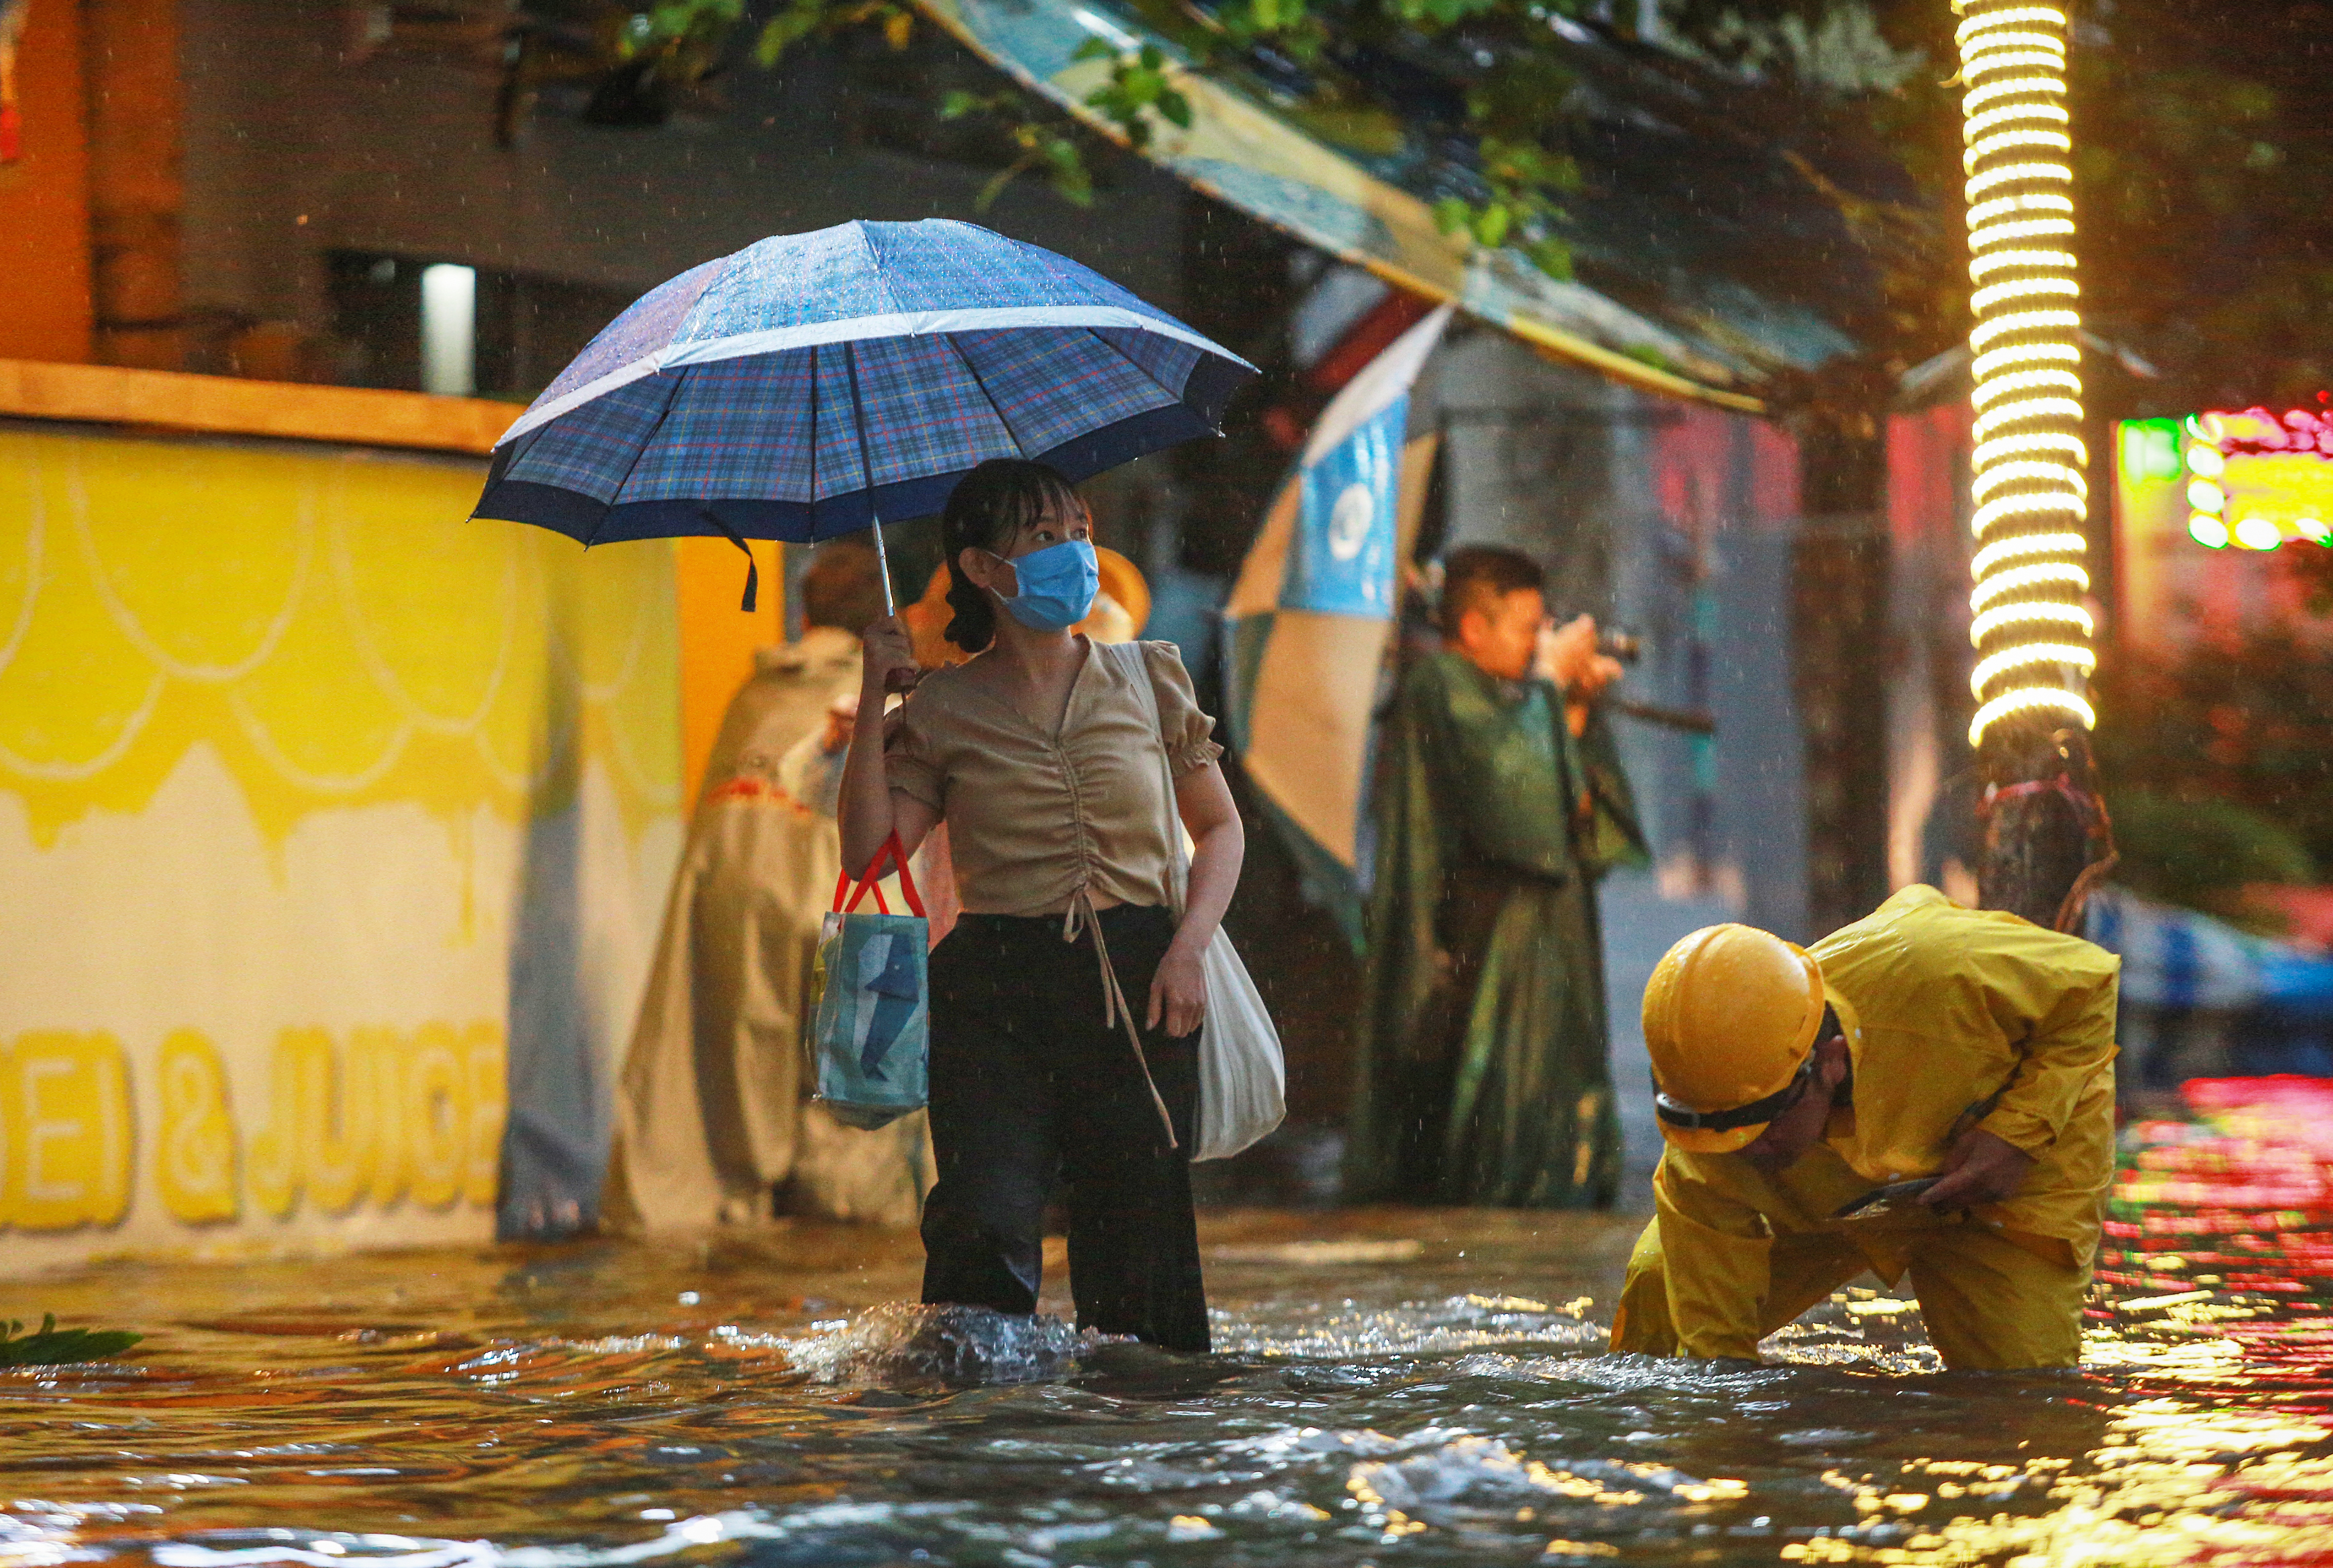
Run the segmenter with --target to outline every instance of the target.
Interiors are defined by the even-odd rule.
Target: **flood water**
[[[1854,1291],[1769,1344],[1778,1365],[1722,1366],[1603,1354],[1602,1326],[1637,1221],[1615,1217],[1398,1211],[1215,1215],[1204,1229],[1219,1353],[1186,1359],[1037,1328],[882,1307],[914,1296],[920,1256],[911,1234],[803,1225],[755,1240],[665,1248],[598,1243],[238,1267],[119,1266],[8,1287],[14,1307],[150,1335],[116,1364],[0,1372],[0,1557],[30,1564],[130,1558],[180,1568],[276,1563],[563,1568],[593,1564],[1293,1564],[1878,1563],[2151,1564],[2333,1562],[2332,1335],[2319,1313],[2333,1289],[2333,1215],[2320,1160],[2229,1125],[2151,1129],[2119,1186],[2113,1247],[2083,1372],[2052,1375],[1942,1374],[1906,1304]]]

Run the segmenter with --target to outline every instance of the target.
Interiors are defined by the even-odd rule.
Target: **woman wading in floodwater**
[[[994,460],[968,473],[947,501],[942,531],[951,574],[949,640],[979,657],[923,675],[893,727],[859,724],[849,751],[840,808],[844,865],[864,868],[894,831],[908,853],[944,818],[965,914],[930,956],[930,1121],[938,1175],[923,1213],[924,1300],[1032,1314],[1041,1286],[1043,1214],[1057,1177],[1068,1187],[1070,1272],[1080,1326],[1192,1352],[1210,1344],[1186,1161],[1198,1123],[1197,1048],[1206,997],[1200,961],[1238,882],[1244,841],[1210,731],[1173,644],[1132,644],[1114,654],[1068,630],[1089,612],[1099,583],[1089,512],[1061,474],[1032,461]],[[908,633],[895,617],[866,633],[861,713],[916,681]],[[1166,770],[1174,776],[1174,808],[1195,842],[1183,919],[1172,914]],[[1155,693],[1157,724],[1137,681]]]

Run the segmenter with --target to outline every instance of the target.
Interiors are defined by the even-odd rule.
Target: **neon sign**
[[[2262,408],[2197,414],[2180,420],[2133,421],[2125,427],[2125,463],[2135,475],[2184,483],[2189,538],[2206,548],[2271,551],[2295,540],[2333,549],[2333,407],[2296,408],[2280,416]],[[2319,404],[2333,405],[2333,394],[2320,394]],[[2166,446],[2176,458],[2165,462]]]

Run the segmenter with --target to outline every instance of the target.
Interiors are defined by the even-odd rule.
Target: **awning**
[[[1194,110],[1188,130],[1160,123],[1145,155],[1195,187],[1338,257],[1626,383],[1752,412],[1861,347],[1856,325],[1880,310],[1880,274],[1867,245],[1875,225],[1912,212],[1913,192],[1893,163],[1863,155],[1839,128],[1810,123],[1795,99],[1558,19],[1550,23],[1590,104],[1572,149],[1588,179],[1564,227],[1579,281],[1555,280],[1515,247],[1488,253],[1437,230],[1432,202],[1481,188],[1462,126],[1464,68],[1428,53],[1396,59],[1359,49],[1301,71],[1281,60],[1179,72],[1176,82]],[[917,0],[923,11],[992,63],[1106,136],[1116,129],[1083,100],[1109,79],[1109,61],[1074,57],[1095,38],[1122,52],[1154,44],[1172,62],[1186,58],[1133,12],[1106,0]],[[1312,107],[1328,97],[1347,107],[1331,115]]]

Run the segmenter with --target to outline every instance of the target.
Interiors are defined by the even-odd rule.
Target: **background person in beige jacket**
[[[861,632],[883,609],[873,550],[850,541],[820,547],[802,584],[806,631],[801,642],[759,651],[756,672],[734,699],[714,748],[618,1093],[614,1146],[600,1200],[603,1229],[648,1234],[764,1222],[781,1211],[899,1225],[914,1223],[930,1174],[921,1112],[872,1132],[844,1127],[806,1096],[800,1025],[807,975],[840,863],[833,792],[854,721]]]

